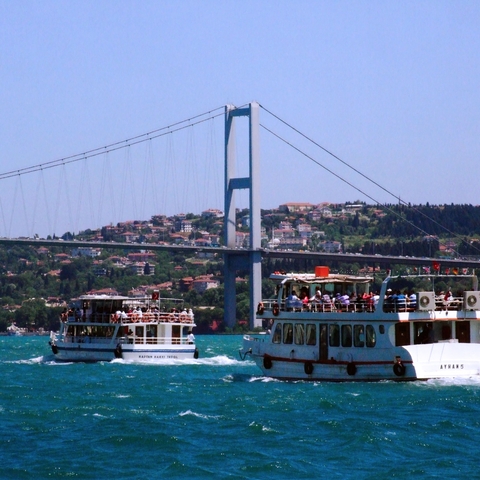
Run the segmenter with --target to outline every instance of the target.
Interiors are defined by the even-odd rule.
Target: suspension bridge
[[[149,219],[156,215],[172,216],[181,213],[200,212],[215,208],[224,212],[223,221],[224,246],[203,247],[149,243],[140,247],[152,250],[194,252],[200,249],[224,256],[225,298],[225,322],[230,327],[235,323],[236,301],[235,280],[237,271],[241,269],[250,271],[250,318],[254,319],[255,307],[261,299],[261,263],[263,258],[298,258],[326,263],[333,261],[359,262],[359,257],[345,254],[268,250],[261,246],[261,193],[269,192],[268,188],[261,190],[260,181],[266,176],[261,172],[260,153],[260,128],[297,154],[314,163],[375,203],[379,202],[318,161],[317,157],[286,138],[284,134],[260,122],[260,110],[297,135],[306,139],[324,154],[347,166],[360,176],[366,176],[256,102],[240,107],[227,105],[147,133],[77,154],[0,174],[2,189],[0,193],[0,244],[77,247],[86,246],[105,248],[105,241],[86,242],[60,239],[66,232],[74,234],[86,229],[98,229],[131,219],[135,221]],[[424,265],[429,259],[362,255],[361,263],[388,266],[393,264]],[[236,245],[237,213],[238,208],[247,208],[249,212],[249,246],[240,250]],[[456,260],[441,260],[446,265],[476,268],[478,261]],[[109,242],[107,247],[126,250],[140,248],[137,243]],[[297,185],[289,177],[289,189],[301,188],[311,174],[297,176]],[[218,130],[225,134],[219,142]],[[392,194],[376,183],[371,182],[387,193]]]

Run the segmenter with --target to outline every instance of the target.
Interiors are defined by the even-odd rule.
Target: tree
[[[61,267],[60,274],[60,280],[64,281],[65,280],[75,280],[76,278],[76,269],[74,265],[70,263],[71,264],[66,264]]]

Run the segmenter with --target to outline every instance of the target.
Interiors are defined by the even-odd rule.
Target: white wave
[[[178,415],[182,417],[185,416],[192,416],[204,419],[216,419],[220,418],[220,416],[208,415],[198,413],[191,410],[187,410],[187,411],[178,413],[180,414]]]
[[[30,365],[33,364],[48,363],[48,362],[53,360],[53,355],[48,355],[50,356],[42,356],[36,357],[29,359],[23,359],[6,361],[3,363],[16,364],[26,364]]]
[[[231,358],[225,355],[218,355],[220,356],[208,357],[195,359],[191,358],[187,359],[164,359],[161,363],[157,363],[148,361],[133,360],[115,359],[108,363],[117,363],[141,365],[153,365],[157,366],[180,365],[198,365],[221,366],[244,365],[248,363]]]
[[[283,380],[273,378],[271,377],[266,377],[260,376],[262,377],[252,376],[250,380],[250,382],[254,382],[259,381],[265,383],[273,382],[277,382],[281,383],[282,381]]]
[[[264,425],[260,424],[256,422],[251,422],[249,425],[249,427],[253,427],[257,429],[259,428],[263,431],[261,432],[275,432],[277,431],[273,429]]]
[[[443,386],[480,386],[480,376],[476,375],[471,377],[449,377],[433,379],[428,380],[424,382],[415,382],[418,386],[423,387],[427,386],[428,387],[432,386],[436,387]]]

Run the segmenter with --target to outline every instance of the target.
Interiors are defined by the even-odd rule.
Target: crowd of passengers
[[[327,293],[322,293],[320,287],[316,287],[314,295],[310,297],[308,287],[302,287],[298,296],[294,288],[286,299],[285,305],[287,309],[299,309],[312,311],[329,309],[334,310],[348,311],[349,309],[371,311],[375,310],[380,298],[378,291],[372,292],[368,292],[358,295],[354,292],[350,294],[346,294],[336,293],[334,296]],[[385,309],[392,311],[396,311],[402,308],[410,310],[415,310],[417,305],[417,295],[412,291],[406,291],[402,293],[400,290],[393,291],[389,288],[386,293],[384,303]]]
[[[75,318],[76,321],[85,321],[90,320],[92,315],[97,315],[100,317],[106,316],[106,317],[110,323],[116,323],[120,321],[129,322],[140,322],[144,320],[158,319],[160,315],[165,315],[167,312],[160,310],[157,306],[143,307],[137,306],[139,307],[128,307],[110,314],[103,314],[98,312],[94,313],[79,308],[66,310],[65,308],[61,315],[62,322],[66,322],[70,318]],[[193,313],[192,309],[188,309],[179,310],[175,308],[172,308],[169,313],[180,318],[185,321],[190,320],[193,322]]]

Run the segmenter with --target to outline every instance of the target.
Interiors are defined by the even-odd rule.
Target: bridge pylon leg
[[[224,321],[227,326],[231,328],[236,324],[236,272],[238,268],[248,268],[250,276],[249,281],[250,304],[249,323],[251,328],[255,327],[255,320],[256,306],[261,300],[261,220],[260,197],[259,158],[259,103],[253,102],[246,107],[240,109],[228,104],[225,108],[225,206],[224,227],[225,245],[230,248],[236,248],[236,216],[235,189],[249,189],[249,248],[234,254],[226,253],[224,265],[225,289]],[[249,117],[249,173],[247,177],[236,177],[235,121],[237,117]]]

